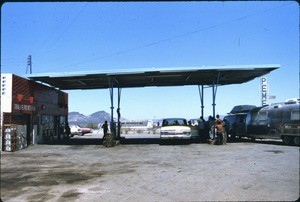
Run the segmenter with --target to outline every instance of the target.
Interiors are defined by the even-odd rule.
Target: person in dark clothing
[[[104,133],[103,138],[104,139],[107,134],[108,130],[108,124],[106,120],[105,122],[102,126],[103,132]]]
[[[223,134],[222,132],[223,136],[223,144],[227,145],[225,144],[227,144],[227,139],[229,127],[229,123],[224,117],[222,125],[223,127]]]
[[[69,125],[67,121],[65,128],[65,133],[67,138],[71,138],[69,137],[73,135],[71,135],[71,130]]]
[[[199,121],[198,124],[199,131],[200,137],[200,141],[204,143],[205,142],[209,139],[209,136],[207,123],[204,119],[203,116],[201,116]]]

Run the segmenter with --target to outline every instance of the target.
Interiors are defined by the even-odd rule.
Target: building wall
[[[8,144],[15,141],[19,145],[10,147],[11,151],[26,147],[28,144],[42,143],[50,141],[56,141],[62,137],[63,129],[67,123],[68,109],[68,94],[58,90],[12,74],[1,74],[1,129],[2,147],[6,147],[6,143]],[[1,148],[1,150],[5,150],[7,148]]]
[[[1,112],[6,112],[11,113],[12,107],[12,79],[13,75],[11,74],[1,74]]]
[[[31,81],[21,77],[14,75],[13,74],[12,83],[12,113],[32,114],[36,114],[37,112],[34,97],[34,91],[35,83]]]

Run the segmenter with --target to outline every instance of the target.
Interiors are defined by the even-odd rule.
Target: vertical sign
[[[265,105],[267,105],[267,89],[268,91],[267,83],[267,79],[266,77],[262,77],[261,80],[261,102],[262,106]]]

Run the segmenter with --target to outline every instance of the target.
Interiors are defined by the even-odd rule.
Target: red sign
[[[32,104],[34,103],[34,97],[31,97],[30,95],[29,99],[29,103]]]
[[[36,111],[36,106],[32,105],[20,104],[14,104],[13,106],[13,110],[17,110],[31,112]]]
[[[21,102],[23,99],[23,95],[21,94],[17,94],[17,98],[18,102]]]

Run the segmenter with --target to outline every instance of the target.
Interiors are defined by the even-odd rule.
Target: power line
[[[40,47],[38,52],[36,56],[37,56],[41,55],[42,51],[42,50],[48,42],[52,37],[54,34],[62,24],[70,13],[72,9],[73,9],[75,4],[73,3],[72,5],[66,13],[62,19],[62,21],[61,19],[59,24],[57,24],[57,25],[53,30],[49,36]],[[55,38],[54,42],[56,40]]]
[[[61,39],[63,35],[67,32],[76,19],[80,16],[83,11],[87,6],[89,4],[85,3],[85,6],[81,8],[81,9],[77,14],[72,20],[66,28],[66,30],[65,28],[61,34],[55,38],[54,39],[52,43],[48,46],[48,49],[52,49],[50,48],[60,39]],[[75,5],[73,2],[72,6],[67,12],[64,16],[62,20],[60,22],[55,28],[50,35],[46,40],[41,46],[40,51],[37,55],[40,56],[43,51],[41,51],[42,49],[48,42],[54,34],[62,24],[72,11]]]
[[[22,61],[18,62],[7,62],[3,61],[5,62],[1,61],[2,66],[3,65],[16,64],[24,64],[24,61],[20,62]]]
[[[64,34],[68,31],[74,22],[81,14],[88,5],[88,3],[85,3],[85,6],[81,8],[81,9],[73,19],[71,22],[61,34],[56,38],[57,40],[61,39]],[[49,48],[50,48],[56,43],[56,39],[50,46]]]
[[[266,13],[276,9],[284,7],[289,5],[293,3],[294,2],[292,2],[272,8],[267,9],[251,14],[230,20],[217,24],[206,27],[182,34],[164,39],[139,46],[132,48],[124,50],[118,51],[114,53],[102,56],[97,58],[86,60],[72,64],[64,66],[65,67],[73,66],[90,62],[98,60],[102,60],[102,59],[124,54],[148,47],[154,46],[163,43],[171,41],[175,39],[181,38],[205,31],[219,27],[229,24],[234,23],[238,21],[242,21],[252,17]]]

